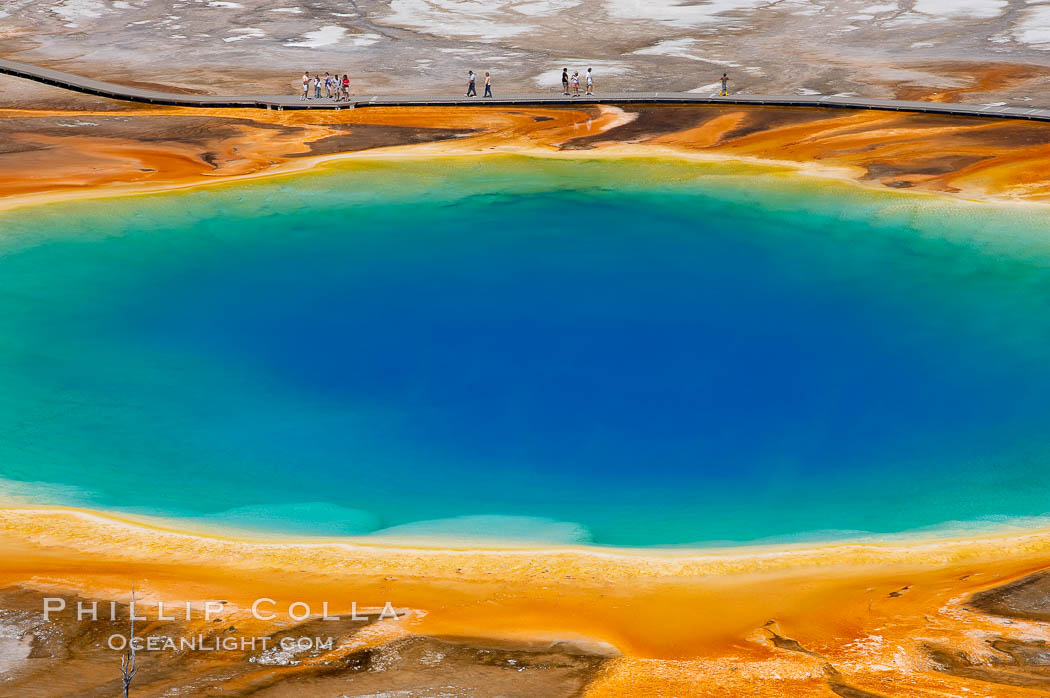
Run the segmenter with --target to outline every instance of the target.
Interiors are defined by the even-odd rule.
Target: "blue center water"
[[[374,163],[293,178],[176,194],[21,209],[0,216],[0,490],[39,501],[168,516],[296,534],[452,535],[624,545],[660,545],[905,532],[950,523],[1050,512],[1050,242],[1046,211],[944,202],[927,197],[875,193],[773,173],[668,162],[550,162],[508,157],[474,162]]]

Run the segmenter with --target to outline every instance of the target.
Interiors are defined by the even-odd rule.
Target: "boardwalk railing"
[[[843,96],[739,95],[724,97],[694,93],[654,92],[626,92],[574,97],[545,93],[501,95],[497,98],[468,98],[458,95],[352,97],[351,101],[341,102],[325,98],[301,101],[297,95],[273,96],[221,96],[173,93],[143,89],[93,79],[66,72],[0,58],[0,74],[6,74],[78,92],[119,100],[161,105],[203,108],[252,108],[278,110],[322,109],[326,110],[402,106],[461,106],[465,105],[518,106],[666,104],[671,105],[738,105],[878,110],[1043,121],[1050,122],[1050,109],[1018,106],[983,105],[860,98]]]

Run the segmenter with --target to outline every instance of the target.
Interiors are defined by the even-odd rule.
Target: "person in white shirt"
[[[467,97],[474,96],[476,97],[475,76],[472,70],[468,72],[468,86],[466,94]]]
[[[592,68],[588,68],[586,75],[586,95],[593,95],[593,77]]]

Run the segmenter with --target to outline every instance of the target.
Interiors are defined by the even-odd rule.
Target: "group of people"
[[[319,74],[311,76],[309,72],[304,72],[302,79],[302,90],[300,101],[325,98],[337,101],[349,101],[351,95],[349,77],[345,74],[341,77],[326,72],[323,76]],[[570,76],[567,69],[563,68],[561,79],[564,96],[579,97],[581,78],[577,70]],[[585,85],[585,95],[594,95],[594,77],[592,68],[588,68],[583,78]],[[471,70],[468,74],[466,97],[477,97],[475,73]],[[492,79],[489,72],[484,72],[484,98],[492,98]],[[726,72],[720,79],[720,96],[727,96],[729,78]]]
[[[325,72],[323,76],[319,74],[311,76],[309,72],[304,72],[302,79],[302,89],[300,101],[325,98],[337,101],[349,101],[351,95],[350,90],[350,81],[346,73],[341,77]],[[313,91],[313,97],[310,96]]]
[[[468,80],[467,91],[465,96],[469,97],[473,96],[477,96],[476,85],[476,77],[473,71],[471,69],[468,73]],[[492,98],[491,81],[491,76],[489,72],[485,72],[484,91],[483,97],[488,98]]]
[[[574,71],[571,77],[570,77],[566,68],[563,68],[561,79],[563,90],[563,95],[575,97],[580,96],[580,76],[578,71]],[[584,78],[585,81],[586,95],[593,95],[594,84],[593,79],[593,72],[592,68],[588,68]]]
[[[580,96],[580,85],[581,79],[578,70],[570,76],[567,69],[563,67],[562,76],[563,95],[576,97]],[[476,85],[477,79],[475,73],[471,70],[468,74],[466,97],[477,97]],[[594,95],[594,77],[592,68],[588,68],[583,79],[585,81],[586,95]],[[483,98],[492,98],[492,80],[489,72],[484,73],[484,93]]]

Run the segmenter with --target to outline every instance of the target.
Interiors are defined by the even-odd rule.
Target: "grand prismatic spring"
[[[484,539],[625,546],[702,545],[848,538],[977,527],[1043,514],[1050,486],[1036,474],[1047,458],[1050,244],[1032,230],[1043,211],[969,204],[810,182],[754,168],[654,160],[568,162],[505,156],[486,161],[374,162],[319,173],[181,193],[38,207],[4,214],[0,462],[8,487],[36,502],[136,513],[281,533]]]

